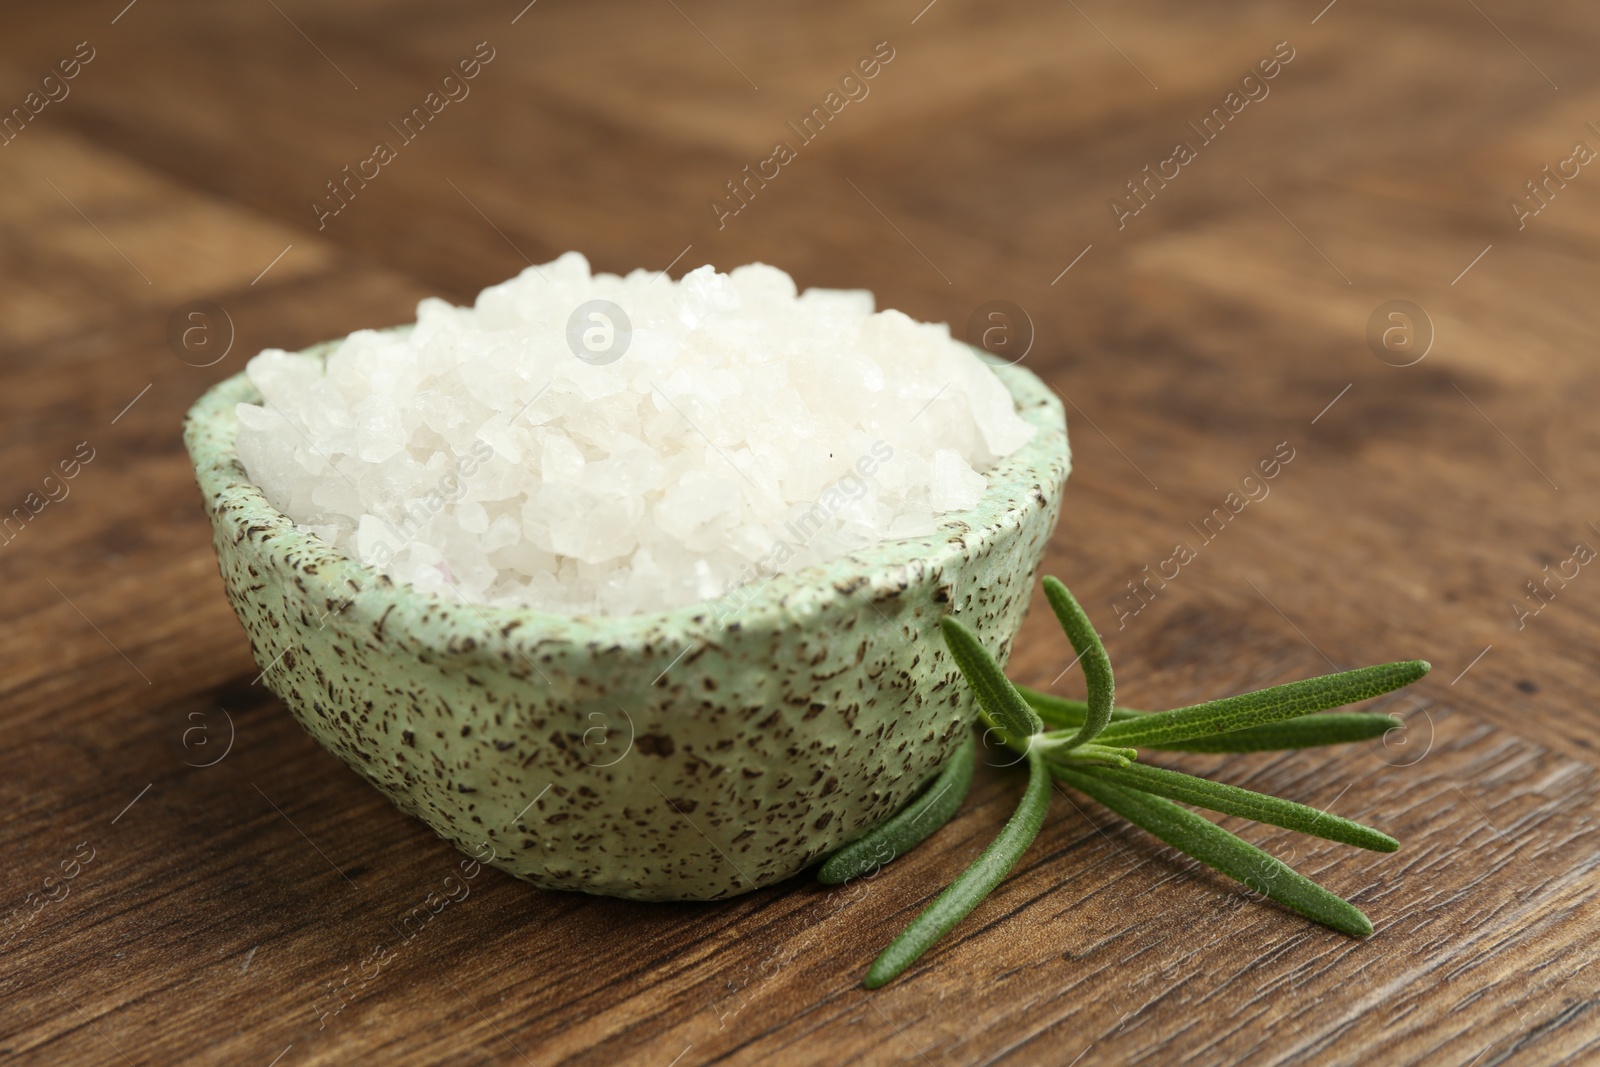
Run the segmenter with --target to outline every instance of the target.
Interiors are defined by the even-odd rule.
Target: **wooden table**
[[[1600,19],[1583,3],[1254,3],[1202,10],[1190,4],[894,2],[738,5],[698,0],[464,5],[99,0],[5,14],[0,106],[15,108],[0,151],[0,343],[5,354],[0,651],[5,932],[0,1048],[24,1064],[645,1064],[1575,1063],[1600,1057],[1596,775],[1600,568],[1569,562],[1600,547],[1599,331],[1600,169],[1573,156],[1600,149]],[[1038,843],[1003,887],[904,980],[870,995],[857,984],[875,951],[996,831],[1019,783],[985,770],[962,816],[912,856],[845,892],[799,880],[718,905],[649,905],[540,892],[491,870],[353,997],[332,992],[454,868],[458,855],[318,749],[263,687],[221,587],[178,425],[192,400],[255,353],[409,319],[427,294],[456,299],[574,247],[608,270],[774,262],[808,286],[867,287],[915,317],[964,325],[991,299],[1023,308],[1036,334],[1024,362],[1067,396],[1077,464],[1046,568],[1075,587],[1103,629],[1129,705],[1170,706],[1366,662],[1422,655],[1434,674],[1382,706],[1406,719],[1404,737],[1320,753],[1167,761],[1374,822],[1405,842],[1389,857],[1250,826],[1245,835],[1364,907],[1378,932],[1358,943],[1247,895],[1087,802],[1058,798]],[[1074,693],[1061,635],[1036,603],[1012,663],[1018,680]],[[810,141],[793,131],[878,44],[892,54]],[[1266,495],[1204,527],[1257,462],[1293,450]],[[795,157],[737,201],[726,185],[763,165],[781,140]],[[401,120],[445,90],[456,94],[405,140]],[[1181,545],[1196,558],[1133,594]],[[475,78],[444,81],[477,54]]]

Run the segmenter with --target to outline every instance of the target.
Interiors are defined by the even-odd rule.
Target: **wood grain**
[[[1600,150],[1600,19],[1583,3],[1141,5],[648,2],[310,5],[97,2],[7,13],[0,51],[0,107],[12,109],[83,40],[96,56],[0,150],[1,510],[21,506],[80,444],[94,450],[65,495],[0,542],[3,853],[0,1052],[20,1064],[889,1064],[1575,1064],[1600,1060],[1599,788],[1600,577],[1585,569],[1518,625],[1527,583],[1600,539],[1599,173],[1585,166],[1519,227],[1508,203],[1582,141]],[[875,952],[1000,826],[1020,783],[983,768],[964,813],[920,850],[866,882],[832,889],[800,880],[719,905],[649,905],[540,892],[489,870],[412,940],[393,929],[461,858],[320,751],[262,686],[221,588],[178,428],[187,405],[252,354],[409,319],[423,295],[457,299],[572,247],[606,270],[772,261],[805,285],[864,286],[911,315],[962,327],[980,302],[1005,298],[1026,309],[1038,334],[1025,362],[1065,395],[1078,463],[1046,568],[1069,582],[1104,631],[1127,704],[1165,707],[1366,662],[1421,655],[1436,665],[1424,683],[1378,703],[1407,720],[1405,736],[1328,753],[1163,759],[1370,821],[1405,843],[1397,855],[1374,855],[1252,826],[1245,835],[1364,907],[1378,932],[1356,943],[1252,897],[1062,789],[1038,842],[1000,890],[901,981],[870,995],[858,983]],[[481,41],[495,50],[471,89],[320,229],[310,202]],[[709,204],[883,40],[895,58],[798,158],[722,225]],[[1282,42],[1294,58],[1120,228],[1109,205]],[[1435,330],[1427,358],[1403,369],[1378,360],[1365,342],[1368,316],[1393,298],[1424,306]],[[1016,677],[1070,696],[1081,682],[1041,597],[1017,641]],[[232,349],[206,368],[168,348],[168,314],[189,300],[215,301],[231,319]],[[1208,541],[1195,528],[1281,442],[1294,452],[1269,489]],[[1178,578],[1129,593],[1182,542],[1197,550]]]

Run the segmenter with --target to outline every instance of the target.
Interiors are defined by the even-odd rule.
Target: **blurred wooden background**
[[[1600,152],[1600,21],[1591,4],[1481,0],[1110,4],[1104,0],[978,5],[965,0],[736,4],[696,0],[441,4],[98,0],[6,11],[0,38],[0,302],[0,512],[28,511],[0,540],[1,864],[0,1052],[23,1064],[645,1064],[1584,1063],[1600,1055],[1596,935],[1599,570],[1568,561],[1600,547],[1597,331],[1600,169],[1575,160],[1575,143]],[[574,247],[606,270],[774,262],[806,285],[873,288],[883,305],[956,326],[997,298],[1023,308],[1037,334],[1024,362],[1066,395],[1077,464],[1047,567],[1074,586],[1105,632],[1128,704],[1165,707],[1364,662],[1424,655],[1435,673],[1387,706],[1409,722],[1405,737],[1328,754],[1170,760],[1374,822],[1406,843],[1387,857],[1253,828],[1248,835],[1365,908],[1378,933],[1358,944],[1245,895],[1092,806],[1058,799],[1038,843],[1007,884],[902,982],[869,995],[857,983],[878,947],[999,827],[1017,784],[986,773],[962,817],[910,858],[848,891],[798,881],[718,905],[643,905],[538,892],[490,870],[352,998],[331,993],[454,867],[457,856],[313,745],[262,687],[221,589],[178,425],[190,402],[254,353],[410,319],[423,295],[468,301],[479,288]],[[710,205],[883,41],[894,58],[735,216]],[[312,205],[475,50],[493,58],[322,226]],[[1139,601],[1128,592],[1283,441],[1295,458],[1175,579]],[[1061,637],[1037,609],[1017,645],[1018,679],[1074,693]],[[1368,346],[1368,320],[1392,299],[1426,310],[1427,357]],[[1197,151],[1134,215],[1126,183],[1162,166],[1180,140]],[[1292,57],[1242,105],[1227,95],[1274,50]],[[174,310],[216,304],[188,348],[167,339]],[[1218,107],[1229,121],[1209,145],[1190,129]]]

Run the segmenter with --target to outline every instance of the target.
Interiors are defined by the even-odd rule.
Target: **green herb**
[[[1226,830],[1168,800],[1121,787],[1067,768],[1058,768],[1057,776],[1178,850],[1315,921],[1352,936],[1363,937],[1372,933],[1372,924],[1360,910],[1291,869],[1281,861]]]
[[[1028,737],[1042,730],[1042,721],[1011,684],[995,660],[984,648],[974,633],[953,616],[945,616],[940,621],[945,641],[954,660],[972,688],[981,708],[991,725],[1012,739]]]
[[[1316,713],[1228,733],[1145,746],[1162,750],[1209,753],[1284,750],[1369,740],[1404,725],[1400,720],[1390,715],[1365,713]],[[1075,728],[1082,725],[1087,715],[1087,703],[1040,692],[1024,686],[1016,686],[1017,690],[1047,725],[1060,728]],[[1112,709],[1111,721],[1118,722],[1152,714],[1118,705]]]
[[[1035,710],[1044,723],[1063,728],[1073,728],[1081,726],[1086,720],[1088,712],[1088,702],[1059,697],[1019,685],[1015,687],[1024,700]],[[1113,705],[1110,721],[1119,721],[1138,717],[1149,713]]]
[[[1396,840],[1374,829],[1299,803],[1161,768],[1141,764],[1124,767],[1096,767],[1085,771],[1092,777],[1102,779],[1116,785],[1179,801],[1221,813],[1238,816],[1370,850],[1392,852],[1400,847]]]
[[[1067,746],[1069,748],[1089,742],[1106,728],[1111,719],[1114,690],[1113,674],[1109,659],[1099,636],[1082,608],[1065,586],[1057,579],[1048,576],[1041,581],[1048,602],[1067,635],[1085,672],[1088,699],[1086,713],[1082,726]]]
[[[950,929],[967,916],[1009,873],[1038,834],[1048,808],[1051,774],[1040,751],[1028,755],[1029,779],[1020,805],[988,848],[886,948],[869,969],[864,983],[867,988],[878,988],[899,975]]]
[[[1175,848],[1290,909],[1352,937],[1371,934],[1372,924],[1359,910],[1244,840],[1172,801],[1178,801],[1377,851],[1395,851],[1400,843],[1375,829],[1292,801],[1145,764],[1134,746],[1174,751],[1237,752],[1301,748],[1371,739],[1403,724],[1387,714],[1321,712],[1390,692],[1418,680],[1431,668],[1422,660],[1403,661],[1346,671],[1155,714],[1114,706],[1114,677],[1103,644],[1080,605],[1060,581],[1045,578],[1045,595],[1085,670],[1087,701],[1070,700],[1013,685],[973,632],[951,616],[940,620],[947,647],[977,698],[980,722],[1027,759],[1030,777],[1022,801],[997,838],[874,962],[864,984],[875,989],[896,977],[974,909],[1014,867],[1037,834],[1047,810],[1051,777],[1065,782]],[[971,740],[909,808],[829,859],[818,875],[826,882],[841,882],[905,853],[954,815],[971,782]]]
[[[1146,746],[1154,749],[1194,752],[1240,752],[1297,749],[1372,739],[1404,725],[1400,720],[1390,715],[1363,713],[1332,713],[1311,715],[1221,735]]]
[[[1130,745],[1163,744],[1216,735],[1293,718],[1366,699],[1398,689],[1422,677],[1431,668],[1425,661],[1403,661],[1352,670],[1286,684],[1251,693],[1114,723],[1104,730],[1104,739]]]
[[[955,754],[918,798],[895,816],[831,856],[818,871],[818,880],[825,884],[841,884],[882,866],[907,852],[950,820],[965,800],[972,780],[975,760],[975,745],[972,733],[968,730]]]

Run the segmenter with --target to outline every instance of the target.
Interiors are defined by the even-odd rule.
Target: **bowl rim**
[[[1064,410],[1052,389],[1027,369],[982,358],[1012,395],[1018,414],[1036,429],[1031,439],[985,472],[989,483],[976,507],[942,516],[932,534],[877,543],[828,561],[752,581],[716,597],[664,610],[618,615],[570,615],[517,606],[479,603],[425,591],[395,580],[297,527],[294,520],[276,509],[249,477],[236,451],[237,404],[263,401],[243,370],[213,385],[188,409],[183,437],[217,537],[255,542],[255,552],[296,573],[296,583],[313,601],[340,605],[336,613],[359,625],[377,623],[385,633],[447,651],[470,652],[484,633],[531,648],[551,642],[644,650],[703,639],[725,631],[764,630],[787,626],[867,590],[872,601],[899,593],[930,573],[980,556],[1006,532],[1021,525],[1028,511],[1057,504],[1072,466]],[[313,344],[296,354],[324,358],[347,338]],[[728,621],[717,606],[754,588]],[[455,639],[439,641],[441,622]],[[409,324],[377,332],[407,332]]]

